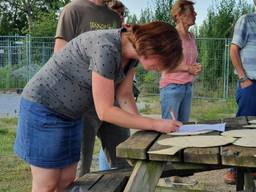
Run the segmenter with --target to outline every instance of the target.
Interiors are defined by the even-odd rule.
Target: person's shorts
[[[29,101],[23,98],[21,100],[19,118],[14,149],[17,155],[28,163],[34,166],[45,168],[63,168],[78,162],[80,157],[80,149],[82,133],[82,123],[81,119],[77,120],[69,119],[71,118],[64,117],[41,104]]]

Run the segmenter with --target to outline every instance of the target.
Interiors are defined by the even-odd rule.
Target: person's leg
[[[179,120],[184,123],[189,122],[189,118],[191,110],[192,96],[192,84],[187,84],[185,85],[184,86],[184,97],[182,102],[181,103],[179,113]]]
[[[46,169],[33,166],[31,166],[32,180],[32,192],[53,192],[57,190],[59,184],[60,178],[61,169]]]
[[[60,181],[58,185],[58,190],[60,191],[64,191],[75,179],[76,175],[76,171],[77,163],[66,167],[62,169],[61,170]]]
[[[100,171],[109,170],[110,168],[110,167],[108,163],[107,159],[104,152],[102,148],[101,147],[98,158],[99,160],[99,169]]]
[[[80,177],[89,172],[90,172],[90,168],[92,160],[93,152],[95,141],[95,139],[97,131],[101,124],[100,120],[97,118],[96,114],[92,112],[91,113],[87,112],[83,117],[83,135],[81,147],[81,154],[79,164],[78,162],[77,175]]]
[[[160,101],[162,114],[162,118],[165,119],[172,119],[170,112],[170,108],[175,114],[177,119],[179,120],[179,116],[180,105],[183,99],[184,95],[183,86],[181,85],[171,84],[166,87],[160,89]]]
[[[102,143],[103,151],[104,151],[108,161],[110,168],[119,168],[128,167],[129,165],[125,159],[120,158],[116,157],[116,148],[120,143],[124,141],[128,138],[130,134],[130,130],[125,128],[122,128],[118,126],[104,122],[100,128],[98,132],[98,136],[100,139]]]
[[[170,113],[170,109],[175,113],[177,121],[178,120],[180,120],[182,116],[180,116],[181,112],[180,113],[181,104],[182,104],[185,93],[184,89],[185,90],[183,85],[171,84],[169,84],[169,85],[165,87],[160,89],[160,101],[162,114],[162,118],[165,119],[172,119],[172,117]],[[168,185],[172,184],[173,183],[179,182],[182,180],[178,177],[174,176],[175,177],[168,177],[164,178],[165,183]]]
[[[32,181],[32,192],[60,192],[64,191],[64,189],[74,181],[75,177],[76,167],[76,163],[72,165],[67,167],[63,169],[48,169],[32,166],[31,165]]]

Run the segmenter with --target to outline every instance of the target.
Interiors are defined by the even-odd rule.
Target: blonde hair
[[[179,64],[182,59],[183,55],[182,50],[182,44],[180,38],[176,29],[171,25],[167,23],[159,21],[155,21],[147,24],[139,25],[132,25],[128,30],[128,37],[130,41],[135,49],[138,55],[146,57],[151,56],[159,56],[160,60],[163,65],[163,69],[169,71],[173,70]]]
[[[172,17],[176,23],[176,16],[179,14],[181,14],[185,12],[186,10],[186,6],[191,5],[193,6],[194,4],[194,2],[190,0],[176,0],[173,6],[172,5],[171,13]]]

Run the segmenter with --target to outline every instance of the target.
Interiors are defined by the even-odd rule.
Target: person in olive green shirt
[[[59,52],[65,45],[68,42],[82,33],[87,31],[117,28],[121,27],[122,23],[118,14],[109,8],[105,5],[105,1],[101,0],[74,0],[65,6],[60,16],[57,28],[55,39],[55,43],[54,52]],[[115,125],[103,122],[100,121],[96,114],[95,109],[92,109],[84,115],[84,122],[83,137],[81,149],[81,158],[78,167],[78,176],[81,176],[88,172],[90,172],[90,168],[92,160],[94,144],[96,135],[100,138],[102,145],[109,163],[111,167],[125,167],[129,164],[124,160],[116,157],[115,150],[116,146],[123,141],[129,137],[130,133],[128,129],[124,129]]]

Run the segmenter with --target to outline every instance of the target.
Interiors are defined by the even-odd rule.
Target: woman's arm
[[[135,73],[135,68],[132,68],[126,77],[118,87],[116,91],[116,98],[121,108],[126,111],[133,114],[139,114],[134,97],[133,88],[133,81]]]
[[[100,120],[115,124],[123,127],[135,129],[152,130],[160,132],[169,132],[176,131],[181,124],[180,122],[171,120],[151,119],[152,118],[143,117],[137,114],[133,114],[123,110],[118,107],[114,106],[114,84],[113,80],[108,79],[100,75],[95,72],[92,72],[92,85],[93,95],[96,111],[98,116]]]
[[[198,63],[195,63],[190,65],[182,63],[179,65],[177,65],[179,66],[175,68],[171,73],[180,72],[187,72],[193,75],[197,75],[201,72],[202,68],[202,65]]]
[[[54,53],[56,53],[60,52],[60,50],[67,44],[67,40],[66,42],[65,40],[60,38],[56,38],[55,41],[54,49]]]

